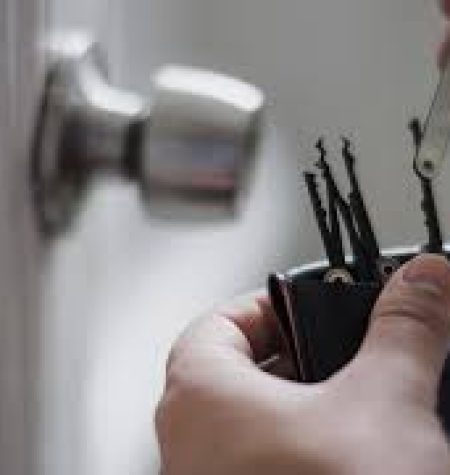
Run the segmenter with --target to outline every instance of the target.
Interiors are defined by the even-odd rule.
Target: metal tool
[[[331,170],[326,159],[326,151],[323,138],[320,138],[315,145],[320,155],[319,160],[315,165],[321,170],[326,184],[328,203],[328,212],[324,209],[317,185],[315,173],[310,171],[304,172],[304,176],[310,198],[315,216],[330,266],[329,270],[324,277],[325,282],[335,283],[339,282],[344,283],[354,283],[354,278],[347,268],[345,257],[344,247],[342,239],[338,214],[338,209],[336,203],[337,199],[336,192],[338,192],[333,179]]]
[[[322,172],[322,177],[326,186],[328,207],[327,212],[323,207],[318,190],[315,175],[310,172],[304,173],[305,179],[315,215],[330,265],[331,281],[340,280],[346,282],[351,280],[340,278],[340,272],[351,276],[345,260],[345,253],[339,218],[340,215],[348,236],[353,255],[355,275],[359,282],[376,282],[385,283],[399,266],[398,262],[393,258],[382,256],[372,225],[370,221],[355,171],[355,157],[351,150],[351,142],[346,137],[342,137],[343,144],[342,153],[351,188],[347,201],[342,197],[327,159],[327,154],[322,136],[315,145],[321,156],[316,165]],[[330,281],[327,274],[325,280]]]
[[[323,141],[318,142],[321,159],[318,164],[322,170],[329,195],[329,208],[337,207],[350,239],[354,260],[347,263],[346,270],[358,278],[350,285],[331,285],[328,276],[334,269],[326,262],[315,263],[292,269],[284,274],[271,274],[267,283],[271,300],[288,353],[292,357],[298,380],[305,383],[314,383],[327,380],[348,364],[360,349],[368,330],[373,310],[387,280],[398,267],[407,263],[424,249],[420,247],[392,249],[381,252],[367,212],[354,169],[355,159],[349,139],[343,138],[342,152],[351,187],[348,202],[342,198],[325,157]],[[422,208],[428,233],[428,242],[424,250],[450,258],[450,244],[444,245],[433,190],[433,181],[441,171],[450,135],[450,66],[446,66],[423,133],[420,122],[415,118],[409,125],[413,136],[415,147],[414,171],[420,180],[422,192]],[[444,364],[437,394],[436,412],[446,433],[450,436],[450,353]],[[323,221],[321,227],[326,226],[326,211],[321,209]],[[328,230],[324,235],[329,239],[332,233]]]
[[[322,172],[322,174],[326,187],[328,202],[328,214],[330,238],[331,241],[334,261],[338,263],[341,267],[345,267],[345,255],[344,246],[341,234],[340,225],[338,215],[337,201],[339,193],[333,177],[331,169],[327,161],[327,153],[325,149],[324,138],[320,137],[316,144],[316,148],[320,154],[320,158],[316,165]]]
[[[348,196],[349,202],[360,237],[361,247],[361,251],[366,257],[365,259],[367,268],[366,275],[372,268],[372,273],[378,281],[386,282],[399,267],[399,263],[393,258],[387,257],[382,255],[364,200],[356,173],[355,166],[356,159],[352,149],[352,142],[346,137],[342,136],[342,154],[344,161],[351,188],[350,192]]]
[[[334,244],[332,241],[331,234],[328,228],[327,213],[322,204],[321,198],[318,191],[317,183],[315,174],[310,172],[305,172],[304,176],[316,220],[328,259],[332,267],[344,265],[345,261],[340,258],[340,256],[336,257],[334,251]]]
[[[349,179],[351,188],[349,195],[349,203],[355,218],[359,233],[370,258],[375,261],[380,258],[380,250],[363,198],[355,171],[355,157],[351,150],[352,145],[349,139],[345,137],[341,137],[343,146],[342,149],[342,154]]]
[[[346,269],[345,256],[342,248],[336,250],[336,243],[328,226],[327,217],[327,213],[323,207],[322,202],[317,187],[316,177],[314,173],[309,172],[305,172],[304,175],[305,180],[315,216],[330,266],[329,272],[325,275],[326,282],[339,282],[352,283],[354,280],[350,272]]]
[[[422,175],[417,167],[417,162],[415,161],[414,166],[414,170],[421,184],[422,195],[421,208],[425,217],[425,223],[428,235],[428,241],[424,248],[425,252],[441,254],[443,253],[443,238],[438,216],[437,208],[434,196],[432,181],[432,179]],[[419,119],[415,118],[409,122],[409,128],[412,134],[416,152],[416,156],[420,156],[420,149],[423,138],[422,128]]]
[[[53,37],[46,45],[48,67],[42,101],[36,125],[32,155],[32,188],[40,227],[47,234],[67,228],[71,222],[90,177],[101,172],[117,174],[137,182],[151,211],[159,214],[187,218],[231,216],[236,211],[237,201],[245,184],[258,141],[265,96],[259,89],[245,82],[217,73],[180,66],[166,66],[154,75],[152,99],[148,99],[129,91],[120,90],[108,83],[102,54],[97,44],[87,36],[78,33]]]
[[[342,196],[339,190],[330,167],[326,159],[326,153],[323,139],[320,139],[316,146],[320,153],[320,159],[317,165],[322,171],[322,175],[326,185],[328,200],[328,210],[330,217],[330,232],[331,238],[334,244],[334,253],[336,262],[341,262],[340,268],[344,268],[348,274],[345,263],[345,254],[340,225],[338,216],[340,215],[348,236],[354,259],[354,267],[356,271],[356,275],[359,281],[366,281],[372,279],[374,275],[374,271],[370,264],[369,256],[361,235],[356,226],[357,222],[351,206]],[[334,266],[331,266],[331,271],[334,276]]]
[[[430,179],[435,179],[440,173],[445,159],[450,138],[450,60],[441,74],[441,78],[424,127],[423,134],[418,152],[415,159],[415,166],[417,171],[422,177]]]
[[[336,205],[338,208],[342,217],[349,239],[353,254],[355,267],[359,281],[368,281],[373,280],[377,270],[371,266],[371,262],[368,256],[367,251],[359,233],[357,231],[351,209],[347,202],[343,198],[337,190],[336,195]]]

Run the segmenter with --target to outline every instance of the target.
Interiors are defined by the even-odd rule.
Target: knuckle
[[[195,343],[204,330],[208,322],[211,318],[209,315],[196,318],[192,321],[178,337],[173,344],[168,354],[166,362],[166,372],[168,372],[172,366],[180,360],[184,359],[191,354],[192,354],[195,349]]]
[[[204,397],[205,393],[210,392],[210,385],[207,377],[203,375],[206,369],[196,368],[192,368],[191,362],[181,358],[173,362],[166,376],[166,391],[174,402],[192,403]]]

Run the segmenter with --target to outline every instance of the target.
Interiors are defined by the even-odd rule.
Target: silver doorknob
[[[122,175],[139,183],[142,193],[152,211],[161,214],[190,216],[230,215],[235,211],[237,201],[246,179],[258,141],[264,102],[263,93],[252,85],[218,73],[178,66],[166,66],[156,73],[153,80],[153,98],[149,100],[131,92],[118,89],[108,83],[102,55],[98,45],[86,36],[78,34],[67,34],[52,38],[47,46],[48,68],[42,101],[36,125],[32,154],[32,185],[35,205],[41,229],[48,234],[67,228],[72,219],[91,176],[102,171]]]

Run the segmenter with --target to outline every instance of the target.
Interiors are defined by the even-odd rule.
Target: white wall
[[[157,474],[156,448],[151,434],[153,405],[159,396],[166,350],[177,333],[190,319],[231,295],[263,284],[267,272],[321,257],[322,251],[300,177],[298,131],[311,138],[323,132],[335,137],[344,132],[352,132],[359,151],[361,180],[383,245],[416,243],[425,237],[416,186],[411,171],[411,147],[406,125],[412,114],[425,115],[437,78],[434,53],[441,25],[432,0],[164,0],[121,0],[83,1],[55,0],[48,17],[49,26],[83,26],[94,30],[108,52],[114,82],[150,94],[150,73],[163,62],[179,62],[220,69],[257,83],[267,91],[270,105],[266,135],[250,199],[239,222],[192,228],[147,219],[134,189],[119,183],[99,183],[93,191],[75,232],[56,241],[48,250],[45,277],[44,312],[46,316],[47,432],[47,474]],[[441,189],[442,216],[450,212],[449,191]]]

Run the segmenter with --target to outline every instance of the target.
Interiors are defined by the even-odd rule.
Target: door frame
[[[0,224],[0,306],[0,473],[11,475],[28,475],[35,472],[36,465],[33,455],[37,398],[34,397],[38,372],[35,364],[38,347],[39,316],[37,312],[39,243],[34,226],[28,177],[29,161],[29,146],[34,112],[36,107],[43,69],[38,51],[38,43],[45,17],[44,0],[0,0],[0,117]]]

